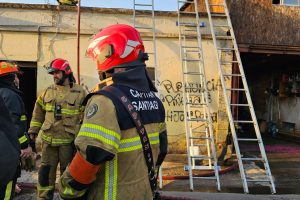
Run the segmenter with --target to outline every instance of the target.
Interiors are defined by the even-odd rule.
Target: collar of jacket
[[[157,92],[157,90],[151,80],[146,70],[146,66],[144,65],[140,65],[142,66],[135,67],[131,69],[124,71],[125,72],[114,73],[112,76],[113,83],[118,85],[122,85],[139,90],[150,92],[150,91]]]
[[[23,92],[18,89],[17,88],[14,84],[13,80],[5,79],[1,79],[0,77],[0,88],[5,88],[9,89],[13,91],[22,97],[23,97],[24,93],[23,95]]]

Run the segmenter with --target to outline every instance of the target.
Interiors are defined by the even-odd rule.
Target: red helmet
[[[4,61],[0,61],[0,76],[8,75],[9,74],[13,73],[17,74],[20,73],[19,69],[17,65],[11,62]]]
[[[139,53],[144,51],[144,46],[139,33],[136,29],[128,25],[122,24],[115,24],[117,25],[112,25],[103,29],[96,35],[94,37],[87,50],[87,55],[97,61],[97,67],[99,71],[106,71],[120,65],[134,61],[139,58]]]
[[[70,65],[68,61],[61,58],[57,58],[52,61],[51,61],[47,67],[47,69],[49,74],[52,74],[57,71],[61,71],[65,72],[66,75],[68,75],[73,72],[72,71]]]

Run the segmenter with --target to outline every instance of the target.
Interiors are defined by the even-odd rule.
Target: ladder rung
[[[136,29],[146,29],[153,30],[153,28],[151,27],[147,27],[139,26],[135,26]]]
[[[246,161],[264,161],[264,159],[262,158],[241,158],[241,160]]]
[[[253,121],[241,120],[235,120],[232,122],[237,123],[255,123]]]
[[[197,38],[199,36],[195,34],[196,35],[188,34],[182,34],[181,37],[192,38]]]
[[[153,42],[153,39],[143,39],[143,42]]]
[[[186,53],[201,53],[199,51],[195,50],[186,50]]]
[[[226,88],[226,90],[235,91],[245,91],[245,89],[237,88]]]
[[[203,122],[207,122],[208,121],[202,118],[190,118],[192,119],[187,119],[188,121],[195,122],[201,122],[199,121]]]
[[[246,181],[249,182],[270,182],[270,180],[268,179],[256,179],[258,180],[252,179],[248,179],[247,177]]]
[[[196,159],[206,160],[213,159],[213,157],[205,156],[190,156],[191,158]]]
[[[254,139],[244,138],[239,138],[236,140],[241,141],[260,141],[258,139]]]
[[[197,27],[197,24],[195,23],[190,23],[182,22],[177,23],[180,25],[178,26],[184,26],[193,27]]]
[[[198,62],[203,60],[200,59],[182,59],[183,61],[190,62]]]
[[[151,7],[154,5],[152,4],[145,4],[137,3],[139,4],[134,4],[134,6],[138,6]]]
[[[226,24],[216,24],[212,26],[215,27],[226,27],[230,28],[230,26]]]
[[[144,14],[140,14],[136,12],[135,15],[136,19],[138,17],[151,17],[151,15],[147,14],[142,13]]]
[[[194,176],[191,178],[196,179],[205,179],[210,180],[214,180],[217,178],[215,176],[211,177],[194,177]]]
[[[219,46],[218,50],[225,51],[235,51],[235,49],[233,48],[220,48]]]
[[[216,6],[223,6],[224,7],[226,5],[222,4],[211,4],[209,5],[213,7]]]
[[[189,75],[200,75],[204,76],[204,74],[199,72],[184,72],[184,74]]]
[[[204,146],[207,146],[207,144],[193,144],[193,146],[199,147],[202,146],[200,147]]]
[[[229,36],[216,36],[217,39],[228,40],[233,40],[233,37]]]
[[[243,75],[239,74],[223,74],[223,76],[231,76],[234,77],[232,76],[237,77],[241,77]]]
[[[182,48],[191,49],[201,49],[197,46],[182,46]]]
[[[178,0],[178,2],[183,3],[190,3],[188,4],[192,3],[196,3],[194,1],[190,1]]]
[[[194,137],[189,137],[189,139],[200,139],[207,140],[211,140],[211,138],[209,137],[196,137],[192,136]]]
[[[208,105],[204,103],[196,103],[188,102],[186,104],[195,106],[199,105],[198,106]]]
[[[212,17],[227,17],[227,15],[223,14],[211,14]]]
[[[249,104],[229,104],[232,106],[249,106]]]

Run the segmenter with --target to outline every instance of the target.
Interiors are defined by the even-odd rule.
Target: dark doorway
[[[32,114],[32,113],[36,99],[37,81],[37,64],[34,62],[18,62],[18,65],[23,73],[23,74],[19,76],[20,82],[20,89],[24,94],[24,96],[23,101],[24,99],[25,106],[27,113],[27,118],[28,128],[31,120]]]

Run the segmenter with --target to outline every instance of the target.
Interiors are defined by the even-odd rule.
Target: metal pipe
[[[77,13],[77,79],[79,86],[80,84],[80,19],[81,11],[80,13],[81,2],[82,1],[78,0]]]

